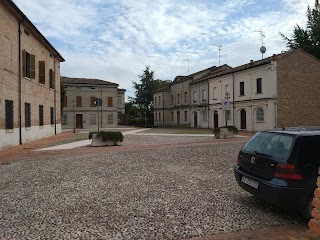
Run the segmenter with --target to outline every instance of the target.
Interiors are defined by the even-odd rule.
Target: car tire
[[[313,195],[311,195],[306,203],[305,207],[304,208],[300,213],[303,219],[303,220],[308,221],[312,218],[311,213],[311,212],[313,208],[312,202],[313,198]]]

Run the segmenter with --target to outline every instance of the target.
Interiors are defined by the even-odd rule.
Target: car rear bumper
[[[272,183],[276,181],[264,181],[253,176],[241,170],[238,164],[234,169],[235,177],[240,187],[257,197],[280,207],[286,209],[291,209],[302,210],[305,205],[309,195],[304,188],[288,188],[283,184],[276,185]],[[243,176],[254,180],[259,182],[258,188],[256,189],[242,182],[241,180]]]

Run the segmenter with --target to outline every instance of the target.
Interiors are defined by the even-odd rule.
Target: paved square
[[[238,151],[247,139],[216,140],[212,137],[188,137],[127,135],[122,146],[101,148],[83,148],[65,151],[51,151],[35,152],[29,156],[24,156],[22,160],[14,161],[7,165],[0,165],[0,238],[27,239],[49,238],[47,239],[180,239],[217,233],[260,228],[276,225],[295,224],[302,225],[297,214],[286,212],[258,200],[238,187],[233,175],[233,171]]]

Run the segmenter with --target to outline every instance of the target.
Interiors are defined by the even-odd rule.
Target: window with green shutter
[[[25,103],[25,127],[31,127],[31,107],[30,103]]]
[[[51,68],[49,71],[49,75],[50,87],[51,89],[55,89],[55,73]]]
[[[35,79],[35,55],[33,55],[29,53],[24,50],[23,49],[22,56],[22,65],[23,77],[26,77],[31,79]]]
[[[45,84],[45,61],[39,61],[39,83],[44,84]]]
[[[52,126],[54,123],[54,108],[52,107],[50,107],[50,122]]]
[[[43,105],[39,105],[39,126],[43,126],[44,125],[43,110]]]
[[[5,123],[6,129],[13,129],[14,127],[14,123],[13,106],[13,101],[11,100],[5,100]]]

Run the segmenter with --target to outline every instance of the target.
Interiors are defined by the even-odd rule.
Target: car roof
[[[305,127],[303,126],[301,127],[295,127],[281,128],[265,130],[264,132],[284,133],[286,134],[297,135],[320,135],[320,127],[318,126],[309,126]]]

